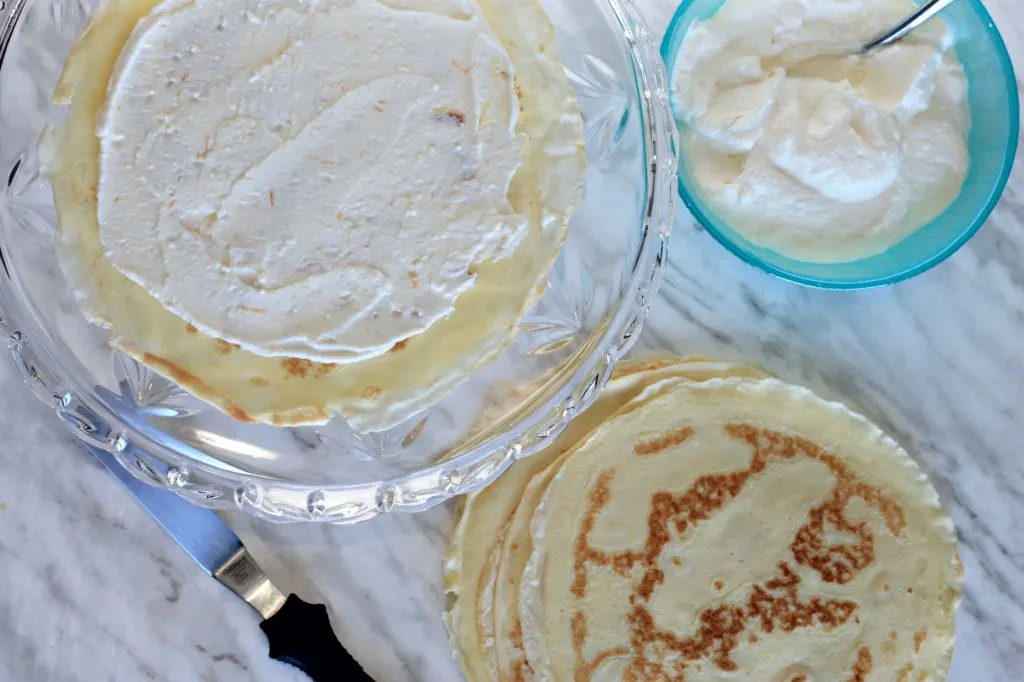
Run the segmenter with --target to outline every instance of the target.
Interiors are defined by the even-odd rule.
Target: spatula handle
[[[373,678],[369,676],[339,642],[332,628],[326,607],[321,604],[310,604],[291,593],[279,611],[260,624],[269,641],[271,658],[292,665],[306,673],[315,682],[373,682]]]

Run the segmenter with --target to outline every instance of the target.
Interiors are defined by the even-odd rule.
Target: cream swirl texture
[[[251,0],[226,4],[212,0],[165,0],[138,24],[116,65],[99,119],[100,163],[97,209],[105,258],[167,308],[203,332],[261,355],[298,357],[323,362],[348,362],[378,355],[452,313],[457,298],[475,283],[475,265],[511,255],[529,227],[528,217],[514,213],[508,199],[509,185],[522,160],[522,144],[515,131],[518,109],[511,60],[474,3],[447,0]]]

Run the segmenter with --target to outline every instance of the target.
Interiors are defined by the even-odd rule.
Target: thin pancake
[[[520,682],[529,679],[529,667],[522,641],[522,627],[519,611],[519,597],[521,577],[532,550],[530,523],[548,485],[564,461],[585,439],[586,435],[562,449],[562,453],[543,470],[532,477],[524,491],[506,530],[500,558],[496,563],[496,582],[494,590],[494,637],[499,681]],[[737,363],[705,361],[693,361],[686,363],[649,370],[620,383],[608,397],[604,410],[588,422],[587,426],[595,426],[629,403],[648,386],[672,377],[698,382],[728,377],[765,378],[763,371]]]
[[[913,460],[879,429],[843,406],[821,400],[808,391],[773,380],[719,380],[698,384],[671,380],[655,386],[599,428],[562,465],[545,492],[532,523],[533,550],[522,580],[520,600],[524,644],[536,679],[581,682],[589,680],[821,680],[855,682],[946,678],[953,642],[953,619],[962,573],[956,551],[954,529],[935,492]]]
[[[701,358],[655,357],[620,364],[614,371],[611,380],[592,407],[569,424],[565,431],[551,446],[539,454],[516,463],[494,484],[466,498],[460,519],[454,532],[445,567],[450,603],[446,616],[446,622],[466,674],[473,682],[498,679],[495,618],[504,616],[493,611],[495,588],[500,563],[498,559],[504,548],[506,531],[529,481],[650,383],[668,376],[684,376],[697,380],[718,376],[764,376],[758,370],[739,364],[706,361]],[[502,623],[501,632],[510,629]]]

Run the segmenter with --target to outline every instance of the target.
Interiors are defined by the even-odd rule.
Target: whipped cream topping
[[[856,47],[907,13],[912,5],[901,0],[728,0],[713,18],[691,25],[682,41],[673,78],[677,113],[686,124],[682,145],[695,181],[714,210],[748,239],[789,256],[821,262],[854,260],[881,252],[945,210],[958,194],[968,170],[966,80],[952,49],[955,41],[950,26],[936,19],[901,42],[863,57],[849,56]]]
[[[508,201],[509,185],[523,158],[515,128],[518,111],[511,60],[473,3],[445,0],[166,0],[138,24],[115,67],[99,122],[100,166],[98,213],[105,258],[169,309],[203,332],[265,356],[283,355],[325,362],[346,362],[378,355],[450,314],[457,298],[475,283],[474,265],[510,256],[528,228],[528,217],[514,213]]]

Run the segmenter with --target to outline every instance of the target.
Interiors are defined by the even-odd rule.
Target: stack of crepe
[[[539,455],[519,462],[493,486],[466,498],[446,564],[450,604],[445,618],[463,671],[470,682],[548,680],[560,682],[745,680],[771,682],[846,682],[942,680],[947,676],[954,636],[953,621],[962,575],[953,527],[929,481],[906,452],[863,417],[742,364],[666,358],[621,366],[593,407],[572,423],[554,445]]]

